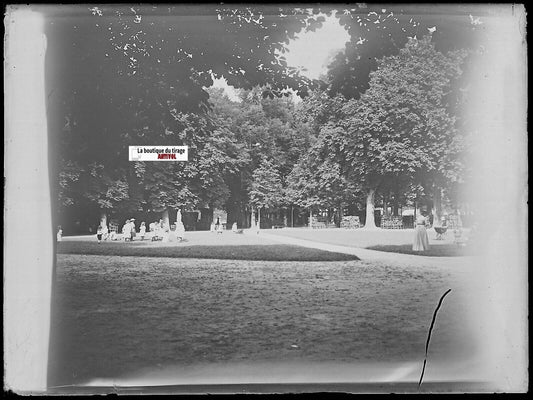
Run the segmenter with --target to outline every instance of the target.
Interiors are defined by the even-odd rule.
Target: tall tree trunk
[[[433,225],[437,227],[443,226],[442,225],[441,219],[442,217],[442,193],[441,188],[436,185],[435,185],[433,189],[433,207],[432,211],[433,215]]]
[[[252,205],[251,210],[251,218],[250,227],[251,229],[255,229],[256,225],[255,218],[255,209]]]
[[[313,227],[312,218],[312,209],[310,206],[309,211],[309,228],[312,228]]]
[[[295,206],[291,205],[291,227],[294,227],[294,207]]]
[[[258,207],[258,229],[261,229],[261,207]]]
[[[375,222],[374,211],[375,189],[369,189],[367,194],[366,205],[366,219],[364,229],[375,229],[376,227]]]
[[[237,218],[238,229],[242,229],[246,228],[247,218],[246,211],[242,204],[239,204],[239,212]]]

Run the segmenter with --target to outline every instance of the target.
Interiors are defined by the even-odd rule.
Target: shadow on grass
[[[458,246],[454,244],[430,245],[429,249],[425,251],[413,251],[411,243],[404,245],[379,245],[367,247],[367,249],[388,252],[423,256],[438,257],[455,257],[476,255],[477,253],[473,246]]]
[[[70,242],[59,242],[57,248],[57,254],[71,254],[94,255],[152,257],[187,258],[244,260],[261,261],[344,261],[359,260],[358,256],[291,245],[226,245],[222,246],[206,245],[199,245],[189,246],[181,244],[173,246],[156,247],[142,246],[135,246],[134,244],[120,243]]]

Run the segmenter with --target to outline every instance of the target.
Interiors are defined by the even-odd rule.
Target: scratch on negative
[[[431,324],[429,330],[425,348],[425,355],[422,372],[420,378],[418,385],[418,387],[420,387],[422,382],[425,370],[429,345],[432,330],[436,319],[437,313],[440,308],[445,297],[450,291],[451,293],[451,289],[448,289],[441,297],[437,306],[434,312]]]

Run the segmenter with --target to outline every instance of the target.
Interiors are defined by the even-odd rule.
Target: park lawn
[[[453,290],[440,311],[431,342],[429,372],[436,363],[471,357],[477,346],[471,331],[471,317],[464,296],[474,292],[468,288],[473,281],[465,269],[434,265],[400,267],[380,262],[350,261],[320,262],[281,262],[134,257],[58,254],[54,295],[49,369],[51,386],[87,383],[95,379],[125,379],[146,374],[162,374],[178,366],[187,369],[199,365],[229,365],[225,372],[231,377],[231,363],[273,362],[279,364],[298,362],[307,365],[314,362],[354,363],[375,362],[409,362],[416,380],[422,364],[428,328],[438,299],[449,287]],[[280,372],[273,368],[268,373],[271,377]]]
[[[99,242],[93,241],[64,241],[57,243],[57,254],[64,254],[149,257],[180,258],[249,260],[276,261],[340,261],[359,260],[358,256],[292,245],[276,244],[252,244],[240,245],[236,244],[204,245],[187,245],[188,242],[163,244],[159,242],[144,241],[130,242]]]

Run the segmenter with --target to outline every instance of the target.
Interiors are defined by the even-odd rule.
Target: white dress
[[[413,251],[424,251],[429,249],[429,243],[427,231],[426,226],[426,218],[423,216],[418,216],[416,222],[415,233],[413,247],[412,246]]]
[[[122,231],[124,240],[128,239],[129,240],[131,236],[131,225],[128,223],[126,223],[123,227]]]

